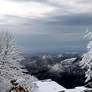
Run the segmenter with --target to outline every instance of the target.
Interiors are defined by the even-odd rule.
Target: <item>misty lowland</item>
[[[0,92],[92,92],[92,0],[0,0]]]

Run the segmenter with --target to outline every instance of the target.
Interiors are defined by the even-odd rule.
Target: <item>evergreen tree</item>
[[[7,32],[1,32],[0,35],[0,76],[2,79],[6,79],[8,82],[12,80],[16,80],[16,81],[19,85],[20,86],[26,89],[31,90],[33,87],[34,89],[34,84],[32,82],[36,81],[37,79],[33,76],[23,73],[24,72],[28,71],[25,69],[23,69],[23,67],[20,63],[21,60],[23,60],[23,58],[20,54],[19,50],[17,46],[14,38],[11,33]]]
[[[84,54],[83,53],[82,59],[80,63],[80,64],[82,68],[86,68],[87,70],[85,73],[86,78],[85,82],[89,81],[92,77],[92,40],[91,42],[92,38],[92,32],[88,32],[88,28],[86,31],[85,37],[84,35],[84,38],[88,38],[90,40],[87,46],[87,48],[88,52]]]
[[[15,77],[15,79],[22,74],[23,71],[26,71],[22,69],[21,70],[22,66],[21,66],[19,61],[23,60],[23,58],[24,57],[20,56],[20,53],[17,47],[14,37],[8,32],[1,32],[0,35],[0,76],[1,76],[7,79],[14,79]]]

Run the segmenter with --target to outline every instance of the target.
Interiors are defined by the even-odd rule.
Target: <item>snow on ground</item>
[[[45,82],[37,81],[39,82],[35,82],[37,87],[35,91],[34,89],[34,92],[58,92],[62,90],[64,90],[66,89],[55,82],[54,81],[48,82],[49,81]]]
[[[62,61],[61,60],[61,64],[64,62],[68,63],[72,63],[77,59],[75,58],[69,58],[71,59],[66,59]]]
[[[12,86],[9,81],[5,79],[0,76],[0,92],[8,92],[9,88],[10,90]]]
[[[73,89],[67,89],[61,86],[57,83],[53,81],[39,81],[35,82],[36,87],[35,85],[35,90],[32,92],[58,92],[62,91],[69,92],[85,92],[82,90],[84,90],[88,89],[84,87],[77,87]]]
[[[84,90],[88,89],[84,87],[77,87],[74,89],[66,89],[66,91],[64,92],[85,92],[82,90]]]

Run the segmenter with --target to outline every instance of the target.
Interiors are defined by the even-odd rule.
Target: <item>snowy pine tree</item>
[[[85,82],[89,81],[92,77],[92,40],[91,42],[92,38],[92,32],[88,32],[88,28],[86,31],[86,33],[84,37],[84,38],[88,38],[90,40],[87,46],[87,50],[89,51],[82,56],[82,61],[81,59],[80,65],[83,67],[81,68],[86,68],[88,70],[85,72],[86,78]]]
[[[20,63],[21,60],[23,60],[23,57],[21,56],[16,44],[15,40],[11,33],[7,32],[1,32],[0,35],[0,76],[3,80],[4,79],[8,80],[8,82],[12,80],[17,80],[19,85],[20,86],[26,89],[32,90],[31,89],[35,86],[31,83],[37,80],[35,77],[24,73],[22,72],[26,72],[26,69],[23,69],[23,67]]]
[[[13,36],[8,32],[1,32],[0,35],[0,76],[1,76],[7,79],[14,79],[15,78],[16,79],[19,75],[20,77],[21,73],[25,70],[21,69],[22,67],[19,62],[20,61],[24,58],[20,56],[18,48],[17,48],[15,40]]]

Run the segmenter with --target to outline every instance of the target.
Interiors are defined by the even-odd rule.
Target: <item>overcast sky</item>
[[[21,45],[22,49],[22,51],[26,53],[53,52],[73,52],[81,52],[85,51],[87,42],[83,39],[82,38],[87,27],[89,28],[89,32],[90,31],[92,30],[91,24],[92,26],[92,0],[0,0],[0,31],[8,31],[13,32],[19,45]]]

